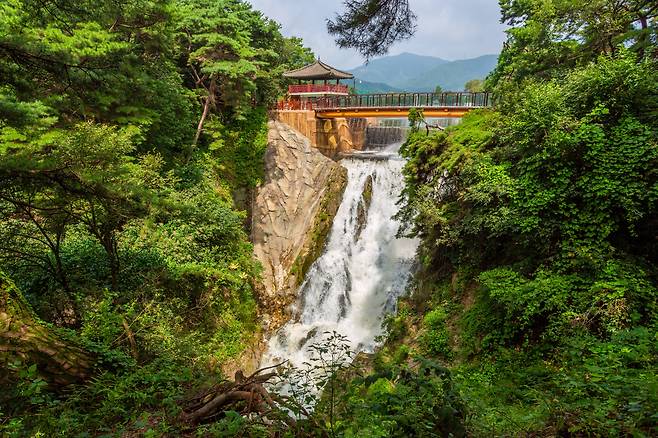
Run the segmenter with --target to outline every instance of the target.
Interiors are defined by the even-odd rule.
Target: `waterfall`
[[[286,359],[291,364],[300,368],[309,357],[309,347],[323,339],[324,333],[334,331],[346,336],[353,352],[372,352],[376,346],[378,336],[382,334],[382,322],[386,315],[395,311],[397,299],[405,290],[418,244],[417,239],[396,238],[400,223],[392,217],[400,210],[397,202],[403,187],[402,169],[404,162],[397,154],[398,144],[376,153],[354,154],[340,163],[348,170],[348,181],[342,202],[337,213],[323,253],[310,268],[299,290],[299,301],[293,319],[270,338],[263,362],[269,364]]]
[[[395,143],[404,141],[407,135],[408,127],[404,126],[368,126],[366,129],[366,143],[369,148],[378,148],[387,146]]]

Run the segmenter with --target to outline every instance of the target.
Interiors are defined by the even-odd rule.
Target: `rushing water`
[[[415,239],[396,238],[400,223],[393,218],[400,208],[397,204],[403,185],[402,169],[404,162],[397,154],[398,144],[379,151],[354,155],[341,161],[348,173],[348,183],[323,253],[311,267],[299,291],[300,301],[295,312],[296,317],[270,339],[264,363],[272,363],[283,359],[299,367],[310,358],[309,346],[321,341],[327,332],[337,332],[347,337],[353,352],[365,351],[370,353],[376,346],[376,339],[382,332],[382,322],[386,314],[394,312],[397,298],[404,292],[410,273],[418,243]],[[366,214],[364,190],[371,179],[372,185],[370,205]]]

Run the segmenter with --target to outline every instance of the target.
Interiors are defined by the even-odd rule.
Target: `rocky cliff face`
[[[266,153],[266,179],[254,200],[252,220],[252,239],[256,256],[263,266],[263,284],[259,296],[268,330],[275,330],[287,320],[287,309],[296,297],[295,292],[307,269],[322,251],[324,241],[340,203],[347,180],[346,170],[311,146],[309,139],[281,122],[270,122],[269,128],[268,149]]]

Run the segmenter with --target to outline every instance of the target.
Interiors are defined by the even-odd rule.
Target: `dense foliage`
[[[655,247],[658,222],[658,75],[655,6],[654,2],[618,2],[615,10],[608,10],[609,2],[510,2],[502,2],[504,17],[513,25],[498,68],[487,84],[498,93],[498,110],[472,112],[460,125],[441,132],[412,134],[402,151],[408,157],[406,203],[402,214],[412,234],[421,237],[421,268],[407,315],[390,320],[391,344],[408,343],[412,333],[416,351],[450,364],[458,390],[465,403],[468,430],[478,436],[508,435],[651,436],[658,432],[658,354],[656,333],[658,328],[658,254]]]
[[[411,135],[401,151],[407,158],[402,231],[421,238],[420,265],[411,296],[399,303],[399,312],[386,320],[388,341],[375,356],[354,358],[344,336],[334,333],[317,346],[308,368],[281,375],[292,395],[277,398],[267,423],[228,410],[202,425],[182,422],[181,403],[193,388],[222,387],[221,367],[258,336],[256,283],[259,271],[248,238],[248,201],[262,177],[268,106],[283,92],[282,72],[314,59],[298,39],[283,38],[277,25],[240,0],[140,0],[96,2],[85,0],[5,0],[0,6],[0,434],[4,436],[454,436],[652,436],[658,434],[658,250],[658,5],[646,0],[603,1],[500,0],[509,36],[495,72],[483,83],[474,80],[467,88],[493,90],[497,109],[471,112],[459,126],[432,133],[420,110],[410,111]],[[346,12],[329,25],[342,44],[368,55],[384,52],[393,41],[412,35],[415,18],[406,1],[349,1]]]
[[[28,352],[0,353],[2,368],[0,399],[0,434],[21,435],[31,430],[50,436],[73,436],[90,431],[168,429],[166,417],[175,411],[174,401],[196,377],[217,373],[221,364],[240,353],[256,331],[256,299],[253,284],[258,275],[246,229],[247,202],[241,202],[260,181],[266,138],[266,109],[285,89],[281,71],[299,67],[314,58],[298,39],[283,38],[277,25],[240,0],[135,0],[120,2],[7,0],[0,5],[0,249],[0,270],[11,278],[37,315],[26,323],[56,330],[61,341],[81,346],[96,358],[99,376],[89,385],[72,390],[63,398],[55,394],[42,363],[27,363]]]

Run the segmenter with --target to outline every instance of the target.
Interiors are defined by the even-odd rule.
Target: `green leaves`
[[[602,57],[599,62],[573,71],[560,80],[528,83],[496,116],[474,113],[466,117],[462,124],[441,135],[412,134],[402,151],[410,158],[404,171],[409,185],[405,192],[409,201],[402,216],[414,221],[415,232],[424,239],[423,248],[429,268],[451,270],[472,266],[483,272],[477,279],[483,288],[482,307],[477,306],[468,320],[474,322],[471,328],[485,336],[483,345],[558,345],[562,336],[581,331],[603,336],[652,318],[653,306],[639,297],[654,297],[656,282],[646,282],[656,266],[656,252],[650,248],[657,216],[655,189],[658,179],[658,129],[652,116],[658,81],[657,69],[647,70],[648,61],[636,62],[635,56],[624,51],[615,57]],[[638,276],[633,280],[624,266],[635,265]]]
[[[578,0],[567,1],[557,0],[501,0],[503,21],[513,27],[507,30],[508,37],[497,68],[488,80],[504,94],[529,78],[539,79],[558,78],[574,68],[584,66],[604,54],[609,55],[628,47],[641,58],[649,58],[656,45],[657,28],[651,24],[658,12],[651,0],[627,0],[616,2],[601,0],[590,1]]]
[[[254,97],[260,99],[257,92],[258,86],[256,82],[257,77],[273,78],[266,70],[275,68],[279,61],[273,43],[283,43],[282,38],[277,29],[267,28],[267,23],[246,5],[240,2],[229,0],[214,2],[203,0],[181,0],[181,19],[178,25],[178,36],[179,44],[187,58],[187,64],[196,87],[201,91],[205,106],[219,112],[224,109],[232,109],[239,115],[247,110]],[[260,36],[260,32],[266,32],[273,40],[268,41]],[[225,108],[218,108],[215,102],[221,102]]]
[[[12,409],[11,414],[32,418],[6,429],[4,417],[0,422],[0,434],[21,427],[34,433],[73,435],[95,433],[170,434],[177,407],[174,398],[191,379],[184,366],[214,377],[223,363],[241,354],[256,330],[254,286],[259,269],[245,228],[248,193],[262,180],[263,156],[267,141],[267,108],[286,88],[281,72],[301,66],[314,56],[297,38],[284,39],[278,26],[241,0],[138,0],[99,2],[88,0],[9,0],[0,2],[0,192],[0,263],[24,288],[36,311],[48,321],[81,330],[70,335],[103,344],[90,347],[102,357],[132,355],[136,360],[125,375],[104,374],[87,387],[73,391],[38,410]],[[203,108],[207,110],[199,130],[200,142],[191,148]],[[102,358],[99,368],[110,364]]]
[[[446,309],[440,305],[424,315],[423,322],[423,326],[424,330],[419,339],[424,352],[432,357],[441,357],[447,359],[451,358],[452,352],[449,340],[450,336],[447,329],[448,314]]]
[[[424,436],[433,437],[462,437],[466,435],[464,424],[465,408],[458,390],[453,384],[449,371],[435,362],[418,357],[414,362],[414,366],[400,365],[379,366],[365,378],[354,378],[347,386],[345,400],[338,408],[342,420],[339,427],[340,436],[355,437],[359,436],[390,437]]]
[[[404,169],[407,185],[401,218],[409,221],[410,234],[420,237],[423,266],[414,300],[424,300],[428,290],[440,288],[440,304],[430,303],[418,340],[425,352],[445,358],[447,340],[454,340],[456,366],[464,362],[460,388],[473,416],[468,431],[477,436],[556,435],[655,435],[656,371],[655,331],[658,258],[655,233],[658,226],[658,78],[655,1],[502,0],[503,19],[511,26],[498,66],[486,85],[497,93],[496,112],[472,112],[457,126],[442,134],[412,133],[401,151],[409,159]],[[460,273],[468,272],[465,291],[456,285]]]

